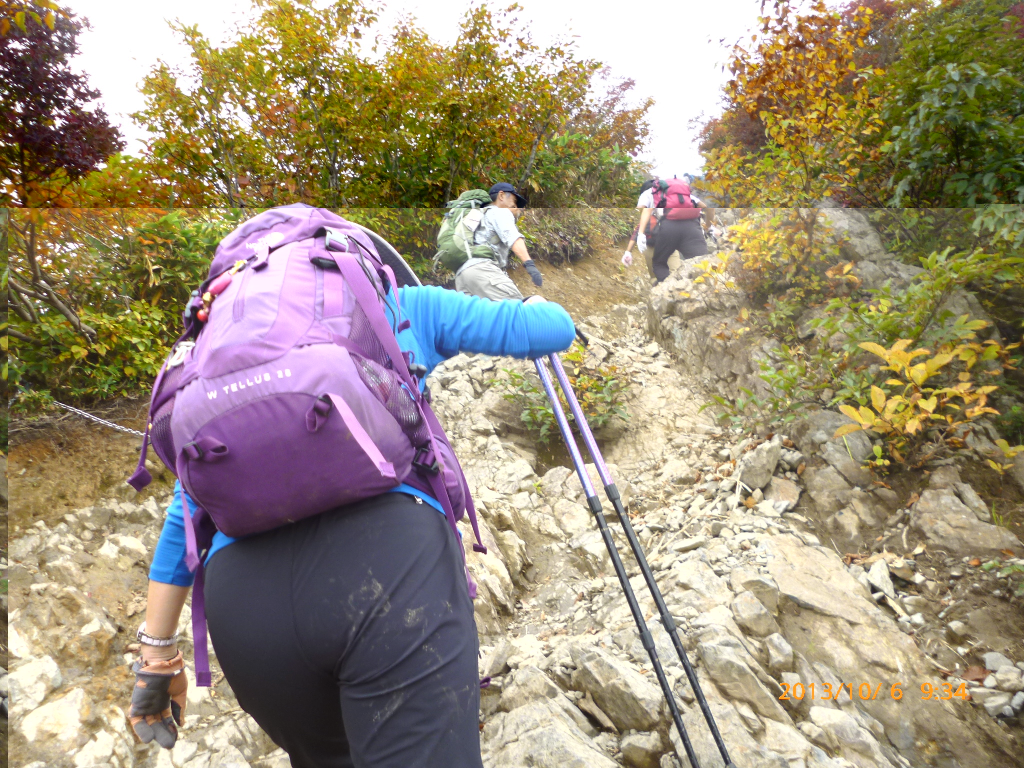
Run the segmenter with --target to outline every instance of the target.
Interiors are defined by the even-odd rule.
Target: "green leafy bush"
[[[628,420],[628,413],[622,404],[629,389],[628,383],[619,378],[617,366],[600,367],[587,363],[585,349],[577,343],[571,350],[561,356],[570,384],[591,429],[596,432],[614,419]],[[521,419],[529,432],[536,434],[538,441],[545,445],[553,435],[559,435],[553,408],[535,373],[525,374],[505,368],[508,378],[499,385],[504,389],[503,398],[522,407]],[[563,394],[556,384],[560,404],[572,427],[575,421]]]

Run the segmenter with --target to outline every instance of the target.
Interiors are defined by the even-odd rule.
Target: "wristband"
[[[137,638],[139,642],[150,646],[159,647],[167,647],[175,645],[178,639],[178,634],[175,633],[169,637],[156,637],[151,635],[146,632],[146,624],[144,621],[140,626],[137,632]]]

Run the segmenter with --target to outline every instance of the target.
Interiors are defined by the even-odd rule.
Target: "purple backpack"
[[[388,491],[405,482],[438,499],[453,530],[467,509],[477,541],[473,549],[483,552],[469,488],[444,432],[418,385],[426,370],[401,351],[383,307],[389,302],[400,331],[410,324],[401,320],[395,272],[382,261],[370,237],[361,228],[326,210],[299,204],[267,210],[240,226],[220,243],[207,278],[185,309],[185,330],[156,378],[139,465],[129,482],[138,491],[152,480],[144,463],[149,443],[199,507],[194,518],[183,503],[188,566],[196,575],[193,603],[193,624],[198,685],[210,685],[200,554],[210,543],[215,528],[234,538],[259,533]]]

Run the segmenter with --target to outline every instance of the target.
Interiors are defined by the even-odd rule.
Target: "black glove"
[[[174,659],[147,664],[141,658],[132,665],[132,671],[136,676],[136,684],[132,694],[129,720],[135,732],[144,744],[154,740],[162,747],[172,749],[177,739],[177,726],[182,723],[187,691],[187,680],[184,670],[184,661],[180,650]]]
[[[529,274],[535,286],[541,287],[543,280],[540,272],[532,259],[523,263],[524,267]]]

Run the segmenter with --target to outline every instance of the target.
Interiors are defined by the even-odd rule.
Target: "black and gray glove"
[[[523,263],[524,267],[530,276],[535,286],[541,287],[543,280],[540,272],[532,259],[526,261]]]
[[[188,682],[184,671],[184,661],[180,651],[172,660],[147,663],[141,658],[132,665],[132,671],[136,676],[136,683],[132,695],[129,719],[135,732],[144,744],[154,740],[163,748],[170,749],[175,745],[178,733],[177,728],[183,721]]]

